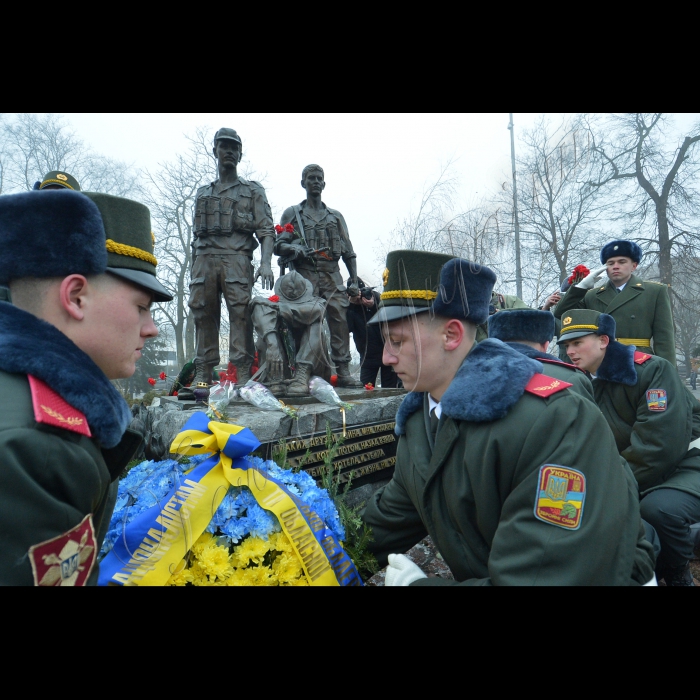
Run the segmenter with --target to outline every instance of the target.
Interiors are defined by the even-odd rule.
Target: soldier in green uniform
[[[637,350],[663,357],[675,366],[676,360],[673,319],[668,289],[662,284],[643,280],[633,274],[642,258],[642,250],[635,242],[624,240],[615,240],[605,245],[601,251],[600,259],[603,266],[594,270],[580,282],[571,285],[565,295],[553,310],[554,316],[563,321],[572,309],[592,309],[612,316],[615,320],[620,343],[636,346]],[[605,270],[609,279],[601,286],[595,287],[596,281]]]
[[[13,302],[0,303],[0,585],[80,585],[97,583],[98,569],[96,558],[114,506],[116,480],[141,443],[142,435],[126,430],[131,420],[131,410],[109,380],[131,376],[147,339],[158,335],[150,311],[152,302],[173,299],[156,279],[149,209],[137,202],[104,194],[64,191],[31,192],[0,197],[0,283],[9,285]]]
[[[516,309],[529,309],[529,307],[517,296],[498,293],[493,291],[491,297],[489,308],[489,318],[500,311]],[[477,326],[476,342],[478,343],[489,337],[488,323],[485,322]]]
[[[553,315],[548,311],[529,309],[518,309],[506,314],[494,314],[488,320],[489,337],[501,340],[515,350],[542,363],[546,373],[571,385],[571,389],[590,400],[595,401],[591,382],[584,370],[578,368],[574,365],[563,362],[546,352],[555,332],[555,321]]]
[[[564,320],[560,339],[574,363],[592,374],[596,401],[611,428],[620,454],[629,463],[639,485],[642,517],[654,527],[659,537],[661,548],[656,570],[657,579],[664,579],[667,585],[694,585],[688,563],[693,555],[693,539],[689,525],[700,521],[700,449],[694,444],[700,437],[700,404],[683,384],[675,367],[663,358],[639,351],[615,341],[616,325],[612,316],[592,310],[572,310]]]
[[[254,282],[261,277],[263,289],[272,289],[274,282],[271,264],[275,233],[269,205],[262,184],[238,177],[237,168],[242,156],[242,141],[235,130],[223,127],[215,133],[213,152],[216,157],[219,179],[197,190],[194,215],[194,234],[189,303],[195,323],[196,341],[195,375],[190,387],[212,382],[212,371],[219,363],[219,332],[222,295],[228,308],[230,326],[229,347],[229,360],[237,369],[238,383],[245,384],[250,378],[254,355],[253,326],[248,307]],[[252,265],[253,251],[258,247],[258,240],[261,247],[261,264],[254,276]],[[179,393],[179,398],[193,398],[192,388],[183,388]]]
[[[546,366],[491,337],[475,346],[476,325],[486,321],[495,275],[490,269],[458,258],[415,251],[392,251],[387,258],[381,306],[374,318],[382,324],[385,341],[383,362],[393,366],[409,392],[395,418],[398,440],[396,468],[391,481],[373,494],[362,516],[372,528],[375,541],[370,545],[382,566],[388,562],[386,585],[456,583],[427,577],[403,553],[429,534],[460,585],[641,585],[654,581],[653,549],[644,536],[635,481],[596,405],[548,374]],[[589,448],[594,434],[597,448]]]
[[[347,224],[339,211],[326,206],[321,197],[325,186],[323,169],[314,163],[303,168],[301,184],[307,193],[307,198],[299,204],[287,208],[282,214],[281,225],[292,224],[295,233],[283,232],[276,238],[275,253],[288,260],[293,268],[312,284],[314,295],[326,300],[326,318],[330,333],[331,357],[336,368],[338,387],[362,387],[361,383],[350,374],[349,365],[351,360],[347,316],[348,296],[339,267],[339,259],[343,259],[353,283],[348,290],[358,294],[356,258],[349,236]]]

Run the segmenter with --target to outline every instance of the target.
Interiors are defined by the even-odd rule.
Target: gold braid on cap
[[[437,292],[433,292],[428,290],[399,290],[395,291],[383,292],[380,296],[381,300],[389,299],[404,298],[417,299],[434,300],[437,296]]]
[[[157,264],[157,260],[155,256],[141,249],[128,245],[115,242],[111,239],[107,239],[106,244],[107,251],[113,253],[137,258],[156,266]]]
[[[57,184],[75,191],[73,187],[65,180],[53,179],[49,179],[43,181],[40,185],[39,189],[43,189],[47,185],[53,183]]]
[[[595,325],[572,325],[562,329],[562,333],[571,331],[577,329],[589,329],[598,330],[599,326]]]

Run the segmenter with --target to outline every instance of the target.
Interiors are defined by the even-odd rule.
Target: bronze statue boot
[[[287,388],[286,395],[289,397],[309,396],[309,383],[311,375],[311,366],[304,364],[298,364],[296,370],[294,378],[289,384]]]
[[[337,387],[352,388],[362,388],[362,383],[354,378],[350,373],[348,363],[338,363],[336,368],[337,370],[337,380],[336,385]]]
[[[183,387],[178,393],[178,398],[181,400],[195,400],[194,390],[200,382],[209,386],[213,382],[211,382],[213,366],[202,363],[198,363],[195,359],[195,375],[189,387]]]
[[[239,387],[245,385],[251,379],[252,375],[249,367],[244,369],[241,365],[236,365],[237,375],[237,384]]]

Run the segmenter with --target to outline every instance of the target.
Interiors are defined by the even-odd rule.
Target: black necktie
[[[616,287],[615,289],[618,294],[622,291],[621,289]]]

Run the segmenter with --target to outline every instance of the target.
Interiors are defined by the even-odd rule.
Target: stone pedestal
[[[339,468],[342,483],[346,483],[352,470],[352,481],[353,501],[365,500],[377,486],[387,482],[393,472],[396,438],[393,432],[396,412],[406,392],[402,389],[376,389],[372,391],[340,388],[335,390],[342,400],[352,404],[352,408],[346,411],[346,439],[334,462]],[[263,444],[256,453],[265,459],[272,459],[274,449],[279,449],[281,440],[285,442],[290,466],[301,466],[318,479],[326,446],[326,430],[328,424],[336,436],[342,434],[342,414],[339,408],[321,403],[310,396],[283,401],[298,410],[298,418],[292,419],[283,412],[261,410],[241,399],[232,400],[225,408],[229,422],[249,428]],[[206,411],[207,407],[191,401],[180,401],[171,397],[161,397],[159,406],[151,406],[154,442],[160,452],[158,459],[168,458],[168,446],[195,411]]]

